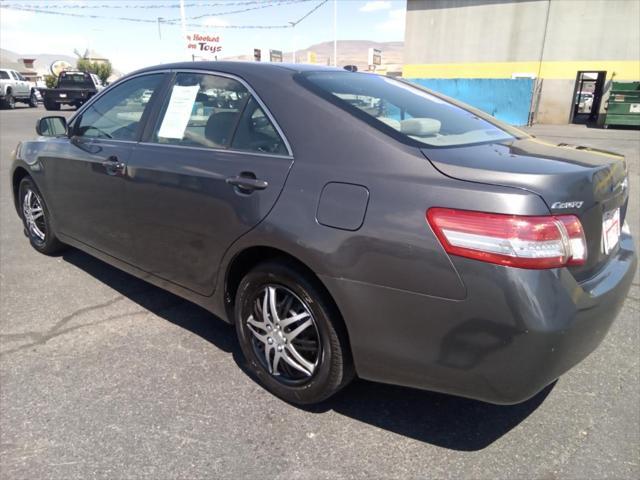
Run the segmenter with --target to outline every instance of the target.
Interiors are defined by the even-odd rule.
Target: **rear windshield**
[[[59,87],[74,88],[90,88],[94,86],[92,81],[89,75],[82,73],[62,73],[59,78]]]
[[[311,72],[303,75],[313,86],[328,94],[342,107],[354,113],[363,112],[370,118],[425,146],[455,146],[509,140],[518,137],[513,128],[502,125],[470,107],[465,107],[417,87],[379,75],[344,72]]]
[[[5,71],[0,71],[0,79],[10,79],[9,74]]]

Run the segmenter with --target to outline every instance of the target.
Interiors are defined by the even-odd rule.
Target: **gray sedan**
[[[16,207],[33,248],[50,255],[70,245],[200,305],[234,325],[251,374],[271,392],[297,405],[322,401],[340,390],[354,377],[440,391],[497,403],[516,403],[529,398],[587,356],[601,342],[626,297],[637,262],[625,217],[629,195],[625,159],[609,152],[543,143],[474,109],[404,81],[322,67],[256,63],[198,62],[164,65],[134,72],[95,96],[70,119],[46,116],[37,123],[38,138],[18,144],[11,174]]]

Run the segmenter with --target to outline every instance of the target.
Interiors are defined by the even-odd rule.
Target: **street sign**
[[[270,57],[270,62],[277,62],[281,63],[283,60],[283,54],[281,50],[273,50],[269,49]]]
[[[307,54],[307,63],[313,64],[317,63],[317,56],[316,52],[312,51],[308,51]]]
[[[371,68],[371,66],[376,66],[381,65],[382,61],[382,51],[379,49],[373,48],[369,48],[368,53],[368,64]]]
[[[220,43],[220,36],[216,35],[200,34],[196,33],[194,34],[190,34],[186,36],[187,44],[187,49],[192,53],[196,52],[204,54],[217,55],[222,51],[222,47]]]
[[[61,72],[67,70],[71,70],[73,66],[69,63],[63,60],[55,60],[50,66],[50,70],[52,74],[53,75],[57,77],[58,77]]]

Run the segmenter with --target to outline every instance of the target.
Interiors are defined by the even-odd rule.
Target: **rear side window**
[[[9,74],[5,71],[0,71],[0,79],[10,79]]]
[[[90,75],[85,73],[70,73],[62,72],[59,77],[58,86],[62,88],[92,88],[93,84],[91,80]]]
[[[302,76],[310,83],[310,87],[324,95],[328,94],[330,99],[347,110],[369,120],[378,125],[383,124],[408,138],[426,146],[456,146],[477,143],[501,141],[516,138],[509,131],[509,127],[499,126],[497,121],[490,121],[474,110],[464,108],[419,88],[379,75],[344,72],[312,72]]]
[[[288,153],[286,148],[280,136],[271,122],[256,100],[251,98],[245,107],[244,111],[239,121],[233,140],[232,149],[284,155]]]
[[[272,123],[244,85],[235,79],[212,74],[190,73],[183,72],[177,75],[153,135],[153,141],[162,144],[212,148],[231,148],[241,150],[279,154],[287,154],[287,150]]]
[[[229,144],[239,118],[250,96],[248,90],[238,81],[225,77],[207,74],[187,73],[178,73],[154,134],[154,141],[163,144],[217,148],[224,148]]]

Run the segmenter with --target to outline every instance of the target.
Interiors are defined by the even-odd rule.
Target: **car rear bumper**
[[[452,259],[467,288],[465,300],[449,300],[342,279],[322,278],[341,309],[347,325],[357,372],[362,378],[443,392],[500,404],[520,403],[534,395],[582,360],[600,344],[621,308],[629,290],[637,265],[632,236],[623,234],[619,248],[599,273],[587,281],[578,283],[567,269],[543,270],[528,270],[504,267],[457,257]]]

